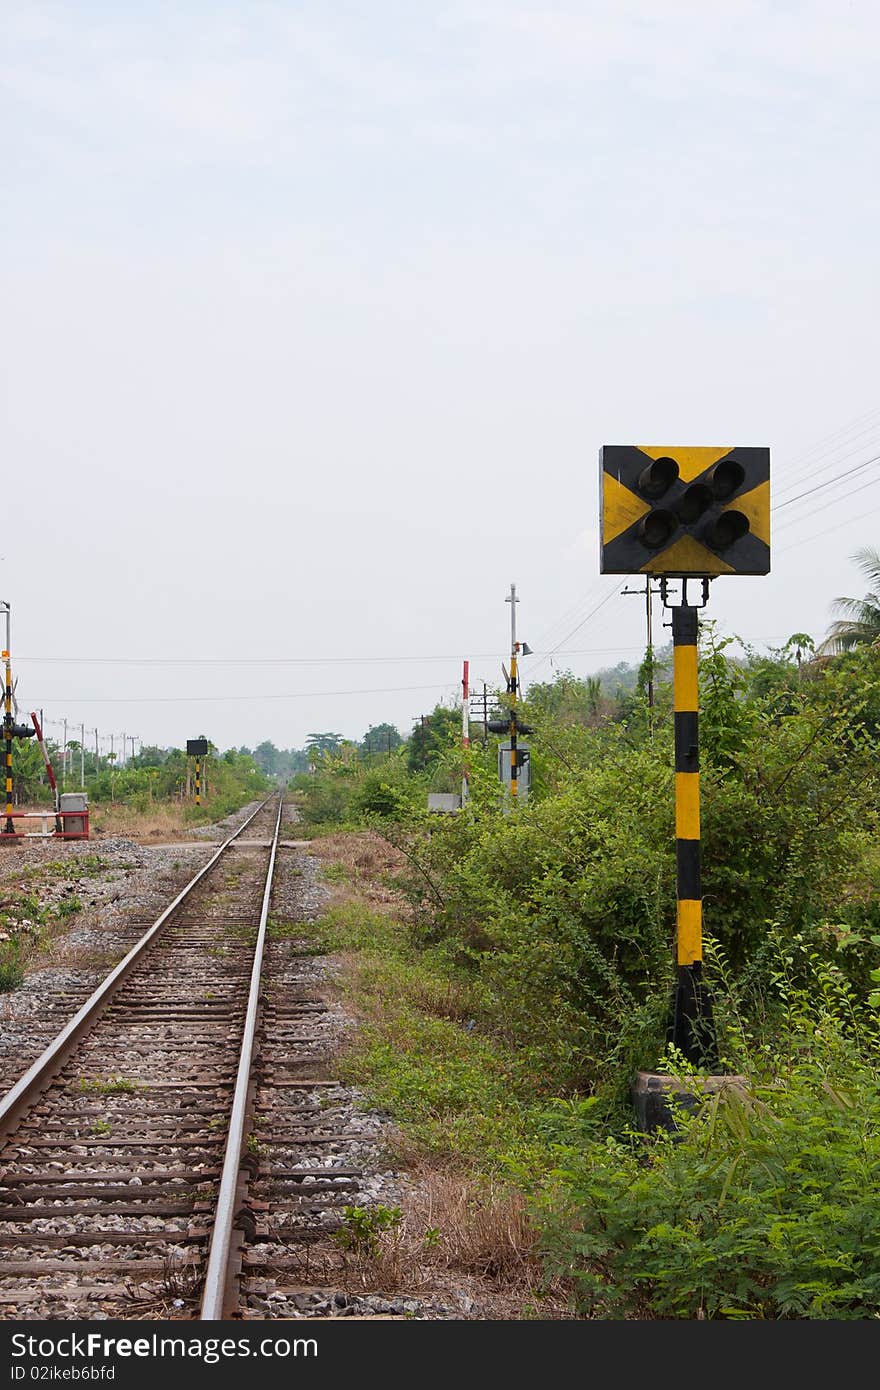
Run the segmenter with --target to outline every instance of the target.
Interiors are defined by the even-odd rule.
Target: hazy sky
[[[519,635],[536,651],[522,666],[524,681],[639,659],[644,640],[644,605],[597,569],[598,451],[603,443],[770,446],[775,505],[771,575],[715,581],[709,613],[760,648],[802,630],[824,636],[834,596],[865,591],[851,553],[876,541],[880,514],[878,6],[870,0],[568,0],[469,0],[430,6],[408,0],[128,3],[6,1],[3,7],[2,436],[5,467],[0,593],[12,606],[13,661],[22,709],[42,708],[54,738],[63,721],[166,746],[205,732],[216,744],[300,746],[310,732],[332,730],[354,737],[385,718],[407,732],[416,716],[457,693],[465,656],[475,681],[497,682],[509,647],[509,583],[517,583]]]

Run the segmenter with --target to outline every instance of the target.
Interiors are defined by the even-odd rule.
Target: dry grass
[[[145,811],[140,811],[130,806],[113,803],[103,803],[97,806],[90,807],[90,831],[97,836],[119,836],[145,842],[187,841],[190,837],[186,835],[185,808],[183,804],[169,803],[159,804]]]
[[[431,1296],[464,1304],[467,1318],[517,1320],[538,1313],[542,1318],[565,1319],[572,1317],[565,1287],[559,1282],[547,1285],[537,1247],[537,1235],[529,1220],[522,1195],[494,1184],[479,1184],[463,1174],[434,1169],[420,1171],[402,1202],[400,1220],[389,1229],[376,1232],[373,1242],[336,1242],[333,1246],[301,1247],[300,1278],[323,1283],[334,1283],[351,1293],[364,1292]]]
[[[312,839],[308,852],[320,861],[340,868],[345,876],[327,883],[333,902],[361,901],[378,911],[392,911],[399,915],[408,913],[409,905],[389,882],[406,867],[405,857],[373,831],[339,832]]]
[[[88,971],[95,971],[105,975],[121,960],[126,952],[124,947],[109,947],[105,949],[94,945],[82,944],[72,944],[65,941],[57,942],[53,953],[53,966]]]
[[[404,856],[374,831],[366,830],[355,832],[339,832],[315,838],[310,844],[310,852],[320,859],[342,864],[349,872],[352,878],[369,882],[380,875],[393,875],[405,867],[406,861]]]

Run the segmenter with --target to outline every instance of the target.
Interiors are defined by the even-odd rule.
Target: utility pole
[[[511,604],[511,654],[510,669],[507,681],[507,688],[510,701],[510,718],[509,722],[511,802],[513,807],[517,806],[518,786],[516,698],[518,681],[517,665],[516,618],[516,587],[512,582],[509,597],[505,600]]]
[[[64,733],[64,749],[62,763],[62,789],[66,788],[67,763],[68,757],[68,721],[66,716],[63,721]]]
[[[463,769],[461,791],[462,807],[467,802],[469,793],[468,764],[469,734],[469,661],[464,659],[463,666],[462,691],[462,734],[463,756]]]
[[[85,789],[84,758],[84,747],[85,727],[83,722],[81,728],[80,753],[81,781],[81,788]]]
[[[652,603],[654,591],[651,574],[646,574],[644,589],[632,589],[626,588],[620,592],[624,595],[639,595],[644,594],[646,602],[646,650],[647,672],[647,689],[649,716],[649,731],[653,737],[654,681],[654,675],[652,629]]]

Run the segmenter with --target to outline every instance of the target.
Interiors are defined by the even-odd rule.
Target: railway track
[[[359,1170],[344,1163],[344,1133],[334,1121],[334,1082],[326,1067],[326,1006],[316,985],[315,961],[296,939],[271,940],[268,927],[283,801],[280,795],[263,804],[213,855],[0,1103],[0,1317],[39,1319],[266,1316],[259,1308],[268,1275],[287,1284],[285,1297],[304,1292],[302,1250],[338,1224],[338,1210],[358,1189]]]

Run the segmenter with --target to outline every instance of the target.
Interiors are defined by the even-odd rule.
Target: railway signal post
[[[195,757],[195,805],[201,805],[201,760],[207,756],[208,748],[208,741],[205,737],[187,741],[186,748],[187,757]]]
[[[601,534],[600,572],[644,575],[647,586],[657,576],[664,606],[672,611],[675,743],[675,803],[677,895],[676,924],[676,982],[670,1014],[668,1039],[692,1065],[710,1072],[718,1067],[718,1052],[710,999],[702,978],[702,918],[698,714],[698,610],[707,604],[710,581],[722,575],[764,575],[770,570],[770,516],[769,449],[732,447],[604,446],[600,451]],[[668,580],[681,579],[681,602],[670,604]],[[701,583],[700,601],[688,602],[688,580]]]
[[[16,834],[12,818],[13,781],[12,776],[12,728],[13,724],[12,701],[12,686],[9,641],[10,610],[8,604],[5,604],[7,633],[3,657],[5,664],[4,701],[4,720],[5,800],[6,804],[3,834],[9,836]]]
[[[13,704],[13,690],[11,666],[11,605],[5,601],[0,601],[0,609],[5,613],[5,645],[2,651],[2,657],[5,663],[3,731],[5,775],[5,817],[0,838],[0,843],[9,843],[18,838],[13,821],[13,798],[12,747],[14,738],[26,738],[32,736],[34,730],[27,726],[15,724]]]

